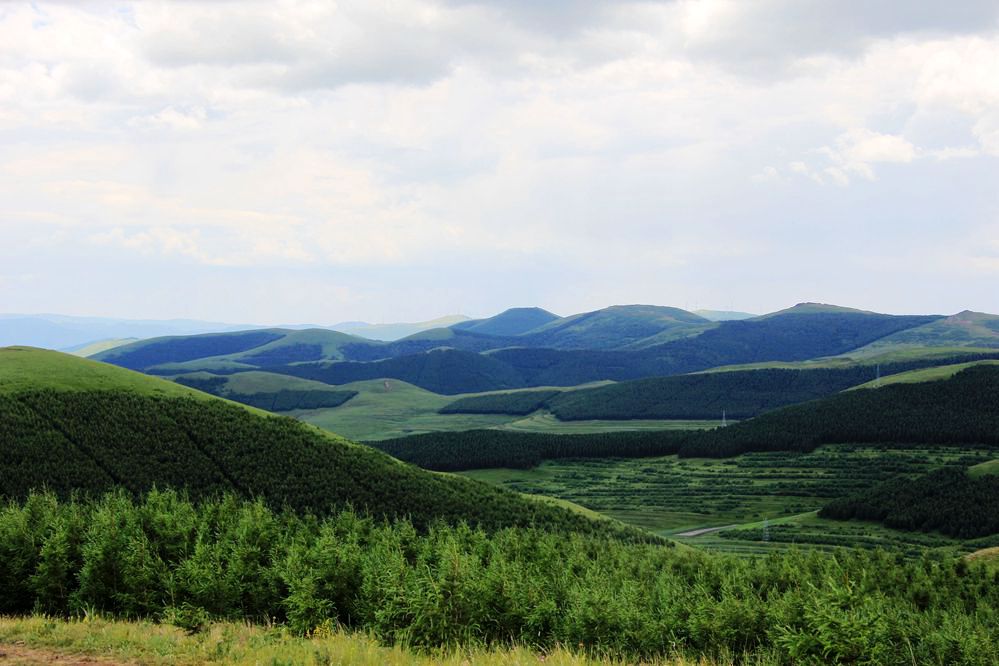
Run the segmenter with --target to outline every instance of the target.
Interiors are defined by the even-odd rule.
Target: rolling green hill
[[[117,347],[94,355],[94,359],[137,370],[146,370],[166,365],[165,371],[190,371],[219,369],[225,367],[255,367],[321,360],[343,360],[350,347],[377,349],[385,344],[326,329],[261,329],[240,332],[154,338]]]
[[[898,383],[916,383],[948,379],[966,368],[978,365],[994,365],[999,364],[999,360],[988,359],[941,365],[936,365],[929,367],[911,370],[895,374],[883,375],[878,379],[871,380],[857,386],[856,388],[875,388]]]
[[[35,391],[99,391],[122,390],[145,396],[182,397],[197,399],[209,399],[199,391],[135,372],[128,372],[109,364],[75,357],[64,353],[28,347],[0,347],[0,395],[5,395]]]
[[[271,506],[321,514],[350,505],[383,517],[407,517],[424,527],[435,519],[462,520],[492,528],[510,525],[547,524],[556,529],[614,532],[619,526],[589,521],[581,515],[459,478],[426,473],[365,446],[358,445],[292,419],[262,414],[171,382],[60,353],[24,348],[0,349],[0,496],[17,499],[43,487],[63,497],[75,492],[95,494],[117,486],[137,495],[156,487],[182,488],[194,499],[228,493],[263,499]]]
[[[452,325],[452,329],[468,331],[483,334],[497,336],[514,336],[523,334],[559,319],[558,315],[538,307],[524,307],[522,308],[512,308],[492,317],[485,319],[467,321]]]
[[[977,464],[968,469],[968,473],[973,477],[985,476],[990,475],[995,476],[999,476],[999,459],[997,459]]]
[[[633,451],[622,437],[619,452],[613,453],[614,440],[601,441],[598,458],[614,455],[625,457],[677,455],[700,458],[727,458],[750,452],[810,452],[825,444],[864,444],[890,446],[932,445],[955,447],[999,447],[999,366],[983,365],[968,368],[946,380],[923,383],[899,383],[874,390],[848,391],[817,400],[778,409],[724,428],[696,431],[666,431],[644,434],[639,454]],[[487,434],[440,433],[397,439],[385,444],[396,455],[435,468],[469,457],[479,447],[473,440],[493,442],[495,450],[484,451],[492,463],[501,466],[502,449],[511,452],[510,467],[536,454],[528,452],[536,440],[491,432]],[[578,457],[589,457],[580,446]],[[570,453],[558,453],[556,457],[568,457]]]
[[[269,411],[275,412],[338,407],[357,395],[356,391],[337,389],[327,384],[274,373],[252,371],[228,375],[217,375],[205,372],[200,372],[182,375],[172,378],[175,382],[221,397]]]
[[[711,322],[697,315],[677,308],[646,305],[613,306],[612,307],[553,320],[523,335],[525,346],[559,349],[619,349],[642,340],[669,332],[675,335],[682,335],[685,330],[701,331]]]
[[[990,314],[966,311],[930,322],[918,327],[895,333],[856,350],[855,355],[862,356],[876,354],[888,349],[896,349],[912,347],[960,347],[999,348],[999,316]]]
[[[457,328],[433,329],[393,343],[379,343],[321,329],[296,331],[273,329],[146,340],[100,353],[96,359],[165,376],[200,371],[227,374],[261,369],[336,384],[386,377],[398,379],[445,395],[539,386],[573,386],[602,379],[616,381],[689,373],[732,364],[794,362],[841,354],[896,333],[935,321],[937,317],[880,315],[827,306],[802,306],[757,319],[713,323],[684,310],[646,306],[618,306],[555,320],[520,336],[495,336]]]
[[[462,398],[442,408],[441,413],[486,413],[527,414],[539,409],[547,409],[562,421],[598,419],[721,419],[723,411],[731,419],[745,419],[776,408],[820,398],[859,385],[864,387],[947,378],[973,364],[999,364],[999,360],[983,360],[983,356],[999,357],[999,351],[988,354],[962,354],[880,364],[857,364],[825,368],[802,365],[797,368],[766,368],[689,374],[626,381],[568,392],[523,390]]]
[[[118,347],[137,342],[139,338],[110,338],[68,348],[64,348],[60,350],[78,356],[86,358]]]
[[[782,408],[723,429],[693,435],[680,448],[681,455],[727,457],[750,451],[810,451],[823,444],[860,443],[895,445],[921,443],[958,446],[979,444],[993,446],[999,443],[999,366],[980,365],[967,368],[946,380],[917,383],[898,383],[871,390],[846,391],[817,401]]]
[[[439,349],[428,352],[367,363],[357,362],[303,364],[267,368],[272,371],[333,384],[343,384],[357,381],[382,378],[393,378],[402,380],[440,394],[466,393],[524,387],[523,381],[516,371],[491,356],[453,349]]]

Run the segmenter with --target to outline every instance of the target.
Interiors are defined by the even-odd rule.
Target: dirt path
[[[39,665],[74,666],[131,666],[132,662],[119,661],[86,655],[62,653],[53,650],[30,648],[22,643],[0,644],[0,664],[6,665],[35,666]]]
[[[728,529],[738,527],[738,523],[730,525],[702,528],[691,530],[671,535],[677,537],[695,537],[714,532]]]

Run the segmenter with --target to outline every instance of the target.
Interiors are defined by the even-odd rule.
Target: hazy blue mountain
[[[68,349],[82,346],[99,341],[112,339],[135,338],[141,339],[169,335],[190,335],[211,332],[228,332],[260,327],[252,325],[224,323],[182,319],[160,320],[138,320],[92,317],[80,317],[52,314],[25,315],[21,314],[0,314],[0,346],[24,345],[52,349]]]

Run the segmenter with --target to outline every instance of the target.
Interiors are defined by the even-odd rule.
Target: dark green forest
[[[569,510],[538,502],[467,479],[433,474],[398,462],[373,449],[347,442],[288,417],[260,416],[224,401],[162,398],[124,391],[66,392],[44,391],[0,397],[0,497],[23,498],[31,491],[46,488],[64,498],[75,492],[98,493],[117,486],[137,495],[155,487],[183,488],[195,499],[231,492],[247,498],[259,498],[272,507],[322,514],[350,505],[378,516],[407,517],[421,529],[437,519],[462,520],[491,529],[513,525],[544,525],[556,530],[608,531],[626,538],[644,538],[637,531],[609,521],[593,521]]]
[[[628,544],[593,535],[557,534],[534,528],[509,528],[489,533],[462,525],[433,524],[423,533],[405,521],[389,523],[344,510],[319,519],[270,509],[263,501],[247,502],[231,496],[194,504],[175,492],[152,492],[137,499],[121,491],[87,501],[58,501],[53,494],[36,494],[0,507],[0,613],[101,614],[161,618],[195,631],[215,617],[284,623],[301,634],[328,623],[367,633],[387,643],[401,643],[417,648],[521,644],[540,649],[567,644],[597,654],[633,659],[657,655],[707,656],[764,654],[783,663],[904,664],[915,663],[992,665],[999,657],[999,575],[965,561],[927,555],[913,560],[882,551],[798,551],[761,558],[736,558],[646,544]]]
[[[999,368],[992,366],[972,366],[945,380],[932,382],[888,385],[881,388],[849,391],[819,400],[783,408],[725,428],[691,433],[680,449],[680,455],[695,457],[727,457],[750,451],[810,451],[823,444],[847,443],[900,444],[916,443],[957,445],[978,443],[992,445],[999,442]]]
[[[679,375],[627,381],[600,387],[550,393],[525,391],[462,398],[442,408],[440,413],[499,413],[522,415],[541,408],[548,409],[561,420],[620,419],[720,419],[723,411],[732,419],[746,419],[779,407],[817,399],[875,379],[878,375],[885,376],[922,368],[998,358],[999,354],[975,353],[881,364],[879,368],[874,365],[857,365],[845,368],[791,369],[764,369]]]
[[[430,469],[454,470],[493,467],[528,468],[545,459],[573,457],[639,457],[676,454],[688,457],[729,457],[749,452],[766,451],[808,452],[824,444],[877,444],[890,445],[935,444],[954,446],[970,444],[999,445],[999,368],[992,366],[971,366],[947,380],[925,383],[895,384],[876,389],[861,389],[773,411],[727,427],[704,431],[658,431],[605,433],[590,435],[559,435],[490,430],[430,433],[371,443],[392,455]]]
[[[961,469],[945,468],[916,479],[901,477],[832,502],[820,511],[820,516],[844,520],[853,519],[877,521],[889,527],[917,531],[936,531],[960,538],[972,538],[999,533],[999,476],[983,476],[975,479]]]

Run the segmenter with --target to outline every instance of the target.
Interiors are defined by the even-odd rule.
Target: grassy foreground
[[[246,664],[293,665],[450,666],[509,666],[541,664],[564,666],[609,666],[636,662],[592,658],[559,647],[542,653],[519,647],[505,649],[473,649],[417,653],[399,646],[385,647],[367,636],[322,628],[307,637],[295,636],[282,627],[264,627],[241,623],[218,623],[199,633],[191,634],[170,625],[150,622],[114,621],[91,616],[67,621],[40,616],[25,617],[0,617],[0,660],[13,659],[13,663],[43,663],[56,656],[83,655],[116,663],[131,662],[178,665],[211,663],[241,665]],[[718,661],[673,659],[669,658],[641,663],[670,666],[731,664],[732,660]],[[761,657],[748,663],[763,665],[768,661]],[[24,655],[17,655],[17,647],[27,648]]]

